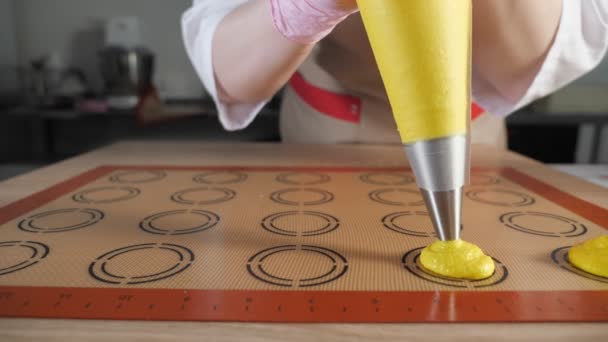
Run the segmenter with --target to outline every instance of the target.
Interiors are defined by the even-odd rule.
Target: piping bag
[[[382,77],[405,150],[438,237],[444,241],[460,239],[462,200],[462,188],[469,181],[470,165],[471,52],[472,0],[357,0],[366,30]]]

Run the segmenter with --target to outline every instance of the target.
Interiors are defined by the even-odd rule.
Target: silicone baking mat
[[[481,246],[496,261],[496,272],[487,280],[471,281],[441,278],[424,271],[419,264],[420,250],[436,238],[410,169],[338,168],[104,166],[90,171],[47,190],[0,209],[0,317],[28,317],[235,321],[296,322],[449,322],[608,321],[608,279],[590,275],[571,266],[566,258],[569,246],[605,234],[608,227],[608,211],[570,195],[514,169],[475,169],[464,199],[463,238]]]

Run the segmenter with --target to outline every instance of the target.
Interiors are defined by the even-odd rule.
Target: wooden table
[[[22,319],[2,319],[0,323],[0,341],[27,341],[31,340],[58,341],[74,340],[83,341],[105,341],[113,339],[123,341],[186,341],[203,340],[226,341],[238,340],[259,341],[303,341],[318,340],[322,341],[389,340],[444,341],[495,340],[514,341],[529,340],[540,341],[605,340],[608,335],[608,324],[572,324],[568,323],[550,324],[269,324],[170,322],[97,321]],[[209,165],[207,164],[266,166],[345,166],[405,166],[402,148],[387,146],[298,146],[259,144],[245,144],[221,145],[181,142],[127,142],[118,144],[0,183],[0,205],[5,205],[100,165],[117,164]],[[517,155],[496,150],[486,146],[473,146],[473,165],[480,167],[504,167],[526,162],[526,173],[541,179],[550,179],[553,185],[595,204],[608,208],[608,197],[605,192],[584,181],[560,173]],[[250,152],[242,154],[247,156],[235,160],[233,151]],[[213,156],[213,161],[200,156],[204,154]]]

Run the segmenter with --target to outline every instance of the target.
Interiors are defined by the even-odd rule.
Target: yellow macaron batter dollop
[[[423,249],[420,256],[420,262],[425,269],[433,273],[443,276],[451,278],[475,280],[481,280],[489,277],[495,272],[495,264],[491,257],[487,256],[479,247],[471,243],[461,240],[454,240],[452,241],[437,241]]]
[[[571,247],[568,254],[569,261],[576,267],[591,274],[608,278],[608,235],[602,236]]]

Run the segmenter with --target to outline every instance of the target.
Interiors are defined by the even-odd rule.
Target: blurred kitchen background
[[[180,14],[191,5],[190,0],[0,0],[0,180],[125,139],[158,139],[254,141],[278,141],[279,94],[247,130],[231,133],[223,131],[183,48],[180,30]],[[608,59],[595,70],[565,89],[524,109],[510,117],[508,123],[510,149],[599,183],[608,184]]]

